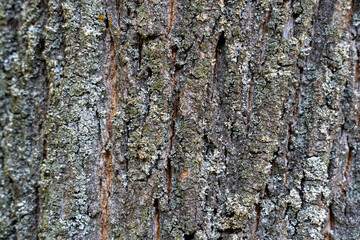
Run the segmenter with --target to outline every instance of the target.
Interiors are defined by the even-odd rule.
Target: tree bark
[[[195,0],[135,0],[76,0],[0,0],[0,239],[246,239],[360,239],[360,106],[359,95],[360,3],[356,0]]]

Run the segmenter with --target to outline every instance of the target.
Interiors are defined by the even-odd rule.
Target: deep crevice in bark
[[[175,4],[175,0],[170,0],[169,16],[169,23],[167,33],[167,37],[170,33],[173,25],[174,18]]]
[[[138,72],[140,72],[142,60],[142,52],[144,39],[143,38],[139,33],[138,35]]]
[[[222,81],[224,81],[225,71],[226,73],[225,54],[225,45],[226,41],[224,33],[222,31],[217,42],[215,53],[215,62],[213,67],[212,80],[210,102],[211,103],[214,97],[214,92],[215,94],[217,82]]]
[[[195,233],[197,232],[192,232],[194,233],[186,234],[184,236],[184,240],[191,240],[195,239]]]
[[[261,204],[257,203],[255,205],[255,215],[254,224],[253,228],[252,235],[251,239],[254,240],[255,240],[256,236],[256,233],[258,229],[260,219],[260,215],[261,211],[260,205]]]
[[[111,140],[113,124],[113,118],[115,114],[117,109],[118,95],[116,67],[116,52],[115,43],[113,37],[111,36],[110,29],[106,32],[109,34],[110,40],[110,49],[109,54],[111,62],[110,67],[108,71],[107,81],[109,85],[109,94],[110,110],[104,135],[105,141],[103,146],[104,152],[104,161],[103,165],[104,170],[100,177],[100,192],[102,192],[102,198],[101,202],[103,209],[101,216],[101,231],[102,239],[107,239],[107,235],[108,231],[107,226],[108,226],[109,208],[109,201],[111,194],[111,186],[112,168],[111,163],[112,159],[111,152],[108,145]],[[105,178],[106,185],[103,190],[103,183],[102,182]]]
[[[328,209],[329,213],[328,220],[328,232],[326,236],[326,240],[330,240],[332,235],[332,233],[334,230],[334,215],[332,209],[332,204],[330,204]]]
[[[344,174],[345,181],[344,184],[345,189],[347,189],[349,185],[349,179],[351,171],[352,164],[353,160],[353,155],[352,150],[353,152],[353,148],[349,143],[349,138],[347,135],[346,144],[348,149],[346,162]]]
[[[267,13],[265,20],[263,24],[261,35],[260,46],[260,72],[262,75],[265,62],[265,51],[266,43],[265,38],[266,40],[266,34],[268,30],[268,25],[270,21],[273,9],[272,4],[270,1],[270,8],[268,12]]]
[[[175,46],[171,49],[172,51],[172,65],[174,68],[173,80],[173,84],[172,88],[174,96],[173,111],[170,126],[170,141],[169,152],[167,156],[166,163],[167,187],[168,200],[170,201],[171,188],[172,182],[172,173],[171,154],[174,144],[176,132],[175,127],[176,121],[178,117],[179,108],[180,100],[180,95],[178,87],[179,87],[179,81],[178,76],[180,69],[177,65],[176,67],[177,47]]]
[[[101,225],[107,225],[101,233],[109,234],[103,238],[110,238],[110,234],[117,234],[115,238],[140,238],[142,239],[154,238],[160,239],[161,236],[164,239],[176,238],[172,234],[178,234],[186,239],[194,239],[203,233],[209,237],[211,235],[225,239],[232,236],[244,239],[244,236],[255,239],[265,236],[276,237],[276,230],[271,229],[262,220],[274,220],[274,229],[282,221],[282,215],[266,216],[268,211],[267,200],[283,213],[283,209],[287,212],[290,226],[295,226],[295,235],[294,238],[306,236],[303,231],[316,229],[309,225],[309,228],[302,227],[310,222],[308,221],[293,223],[301,218],[300,213],[313,203],[306,204],[306,191],[310,182],[303,170],[309,170],[304,162],[308,157],[317,156],[316,147],[314,147],[311,153],[306,150],[311,147],[311,143],[318,144],[311,134],[313,122],[319,121],[320,124],[314,127],[320,126],[323,120],[311,111],[316,111],[316,108],[323,105],[317,104],[317,100],[322,98],[313,97],[321,92],[312,91],[319,85],[309,83],[314,76],[322,84],[323,79],[312,73],[319,73],[323,69],[327,70],[326,62],[332,59],[327,56],[323,56],[313,49],[317,48],[316,41],[320,41],[320,44],[327,45],[327,39],[324,40],[323,36],[328,35],[328,39],[342,46],[343,38],[347,37],[342,33],[342,40],[328,33],[329,28],[332,32],[333,21],[338,21],[336,17],[348,22],[348,16],[339,15],[340,10],[348,15],[347,8],[340,9],[347,4],[339,1],[333,1],[338,9],[336,10],[336,16],[329,11],[325,14],[321,14],[327,10],[323,5],[332,5],[328,0],[319,1],[318,3],[309,7],[306,4],[313,4],[313,2],[291,1],[291,7],[294,2],[298,4],[295,7],[302,8],[287,18],[294,17],[294,24],[300,28],[294,39],[290,40],[289,61],[298,59],[298,67],[270,61],[270,56],[276,56],[276,52],[273,49],[288,47],[281,37],[283,33],[276,32],[282,25],[292,25],[287,22],[289,19],[281,18],[290,11],[283,3],[269,3],[274,4],[273,17],[269,16],[269,12],[263,12],[263,7],[268,7],[269,1],[260,6],[259,2],[253,1],[250,4],[248,0],[243,6],[246,8],[238,8],[240,14],[256,24],[247,25],[248,22],[237,18],[235,23],[233,18],[238,2],[219,1],[220,4],[224,3],[220,10],[217,6],[204,6],[204,15],[200,15],[200,6],[191,5],[189,9],[187,4],[173,0],[158,5],[162,13],[165,13],[164,17],[156,14],[152,15],[144,7],[146,3],[141,3],[137,0],[136,3],[113,1],[108,5],[115,4],[117,9],[119,25],[124,34],[121,37],[121,44],[117,46],[120,54],[121,53],[120,61],[124,61],[119,89],[123,90],[123,94],[125,99],[128,95],[130,100],[124,100],[124,106],[121,106],[125,113],[119,111],[119,117],[115,118],[116,104],[114,101],[116,93],[96,81],[92,86],[91,93],[95,93],[101,88],[102,93],[109,93],[100,99],[105,99],[104,102],[111,103],[112,107],[101,105],[104,109],[95,109],[97,118],[99,119],[99,129],[100,131],[98,138],[103,140],[98,147],[101,148],[100,179],[101,196],[100,201],[104,200],[100,206],[98,203],[98,192],[96,192],[96,208],[105,207],[105,209],[95,209],[91,216],[97,221],[102,220]],[[265,183],[260,181],[268,181],[261,178],[262,171],[248,172],[248,167],[255,158],[266,156],[262,150],[268,151],[267,146],[272,144],[260,142],[254,149],[259,152],[251,152],[251,155],[245,155],[252,150],[252,139],[247,142],[247,135],[244,133],[244,126],[246,121],[246,130],[248,132],[251,124],[252,126],[262,126],[262,122],[266,118],[276,117],[275,115],[255,115],[259,109],[259,113],[263,113],[261,110],[262,102],[268,95],[260,98],[261,90],[258,92],[258,85],[260,86],[265,71],[268,74],[268,70],[273,70],[280,73],[277,69],[281,68],[281,72],[290,70],[292,76],[298,77],[300,71],[299,81],[290,83],[291,80],[275,79],[274,83],[283,81],[287,84],[281,85],[289,88],[287,94],[282,95],[286,90],[275,96],[292,98],[282,106],[281,124],[280,128],[274,131],[276,135],[278,131],[286,131],[282,133],[279,145],[281,146],[278,152],[275,151],[271,168],[271,182],[267,184],[263,193],[264,198],[256,204],[254,214],[254,207],[245,213],[250,220],[245,223],[246,228],[242,228],[243,220],[231,208],[229,214],[225,214],[224,199],[231,199],[235,194],[240,195],[230,201],[234,201],[234,204],[242,204],[243,190],[238,190],[242,183],[250,183],[253,180],[255,185]],[[332,156],[334,172],[328,171],[329,178],[327,180],[331,181],[337,173],[338,180],[334,180],[336,186],[334,196],[341,191],[341,184],[344,183],[344,176],[347,182],[344,184],[351,185],[347,187],[347,193],[339,194],[342,201],[344,198],[346,217],[351,217],[356,212],[350,208],[353,208],[350,196],[352,196],[351,184],[354,184],[356,159],[356,139],[357,129],[352,127],[360,124],[360,105],[355,91],[359,91],[359,59],[351,63],[351,74],[348,73],[346,68],[348,61],[346,50],[340,53],[343,63],[342,73],[344,76],[353,76],[346,87],[347,91],[343,102],[346,106],[343,108],[344,123],[341,130],[338,129],[338,125],[330,124],[329,136],[336,139],[333,142],[334,156]],[[145,141],[148,136],[151,149],[155,149],[153,154],[149,149],[149,159],[151,158],[151,165],[148,176],[139,180],[137,178],[144,170],[135,162],[139,159],[128,153],[142,147],[131,148],[137,144],[141,144],[135,132],[143,129],[144,124],[147,124],[147,117],[150,118],[155,129],[160,130],[157,133],[144,131],[140,133],[141,142],[143,139]],[[192,211],[196,207],[196,221],[201,221],[207,208],[215,210],[210,211],[211,231],[201,225],[201,232],[196,229],[200,225],[192,225],[191,232],[186,224],[193,224],[191,219],[188,220],[177,214],[184,210],[175,204],[181,201],[194,203],[186,206]],[[132,213],[131,210],[135,211],[134,217],[125,218],[124,223],[117,222],[116,216],[111,215],[111,221],[107,220],[108,214],[112,214],[112,211],[109,210],[110,187],[112,191],[111,207],[124,207],[121,204],[116,202],[123,196],[122,194],[134,193],[134,190],[140,192],[131,196],[125,207],[130,206],[129,209],[121,209],[121,216]],[[194,145],[203,146],[203,156],[199,156],[199,163],[193,153],[195,152],[192,143],[182,144],[189,139],[183,135],[188,122],[185,120],[194,120],[196,131],[193,132],[196,134]],[[283,208],[274,200],[280,199],[275,197],[279,193],[281,198],[289,195],[289,190],[293,188],[298,191],[303,205],[298,208],[293,209],[289,202],[285,202],[288,205]],[[173,47],[170,54],[172,54],[172,61],[165,61],[158,65],[158,59],[167,59],[168,55],[167,49],[163,53],[167,53],[160,56],[157,55],[159,52],[155,52],[150,61],[147,54],[151,54],[150,43],[156,47],[167,46],[168,43],[174,41],[179,46],[179,55],[176,61],[177,47]],[[144,17],[150,25],[162,17],[159,31],[166,33],[153,42],[147,42],[150,39],[155,37],[149,37],[141,31],[144,29],[146,33],[153,34],[151,29],[148,33],[146,23],[137,21]],[[188,12],[191,12],[188,20],[191,24],[187,26],[183,26],[184,34],[188,34],[189,36],[169,39],[169,35],[176,31],[177,34],[181,32],[175,23],[176,10],[181,11],[181,20],[186,19]],[[49,140],[49,153],[47,153],[46,140],[48,137],[44,133],[44,142],[39,145],[43,145],[43,150],[40,149],[40,154],[45,161],[51,161],[51,156],[56,150],[56,144],[52,145],[52,141]],[[195,159],[185,163],[184,171],[180,171],[180,182],[178,182],[177,174],[175,179],[175,166],[182,165],[184,162],[175,162],[171,154],[176,156],[176,159],[187,161],[181,154],[185,152],[182,150],[188,148],[186,154],[192,155],[186,159]],[[144,85],[150,86],[162,72],[166,77],[161,80],[166,89],[165,94],[151,90]],[[330,226],[334,219],[338,220],[339,206],[335,201],[339,199],[332,199],[334,205],[333,214],[330,205],[329,216],[329,226],[326,226],[326,219],[323,225],[333,231],[334,226]],[[199,190],[197,185],[187,186],[190,183],[203,182],[211,191],[207,191],[205,200],[197,198]],[[161,195],[162,191],[172,193],[171,203],[161,208],[161,226],[163,228],[160,235],[160,206],[159,203],[166,194]],[[75,37],[74,45],[67,46],[66,51],[83,50],[82,44],[87,44],[89,40],[81,40]],[[61,68],[53,88],[54,91],[67,91],[66,83],[62,82]],[[45,44],[50,45],[54,43],[53,39],[57,41],[60,35],[59,30],[49,25],[49,37],[53,37]],[[317,54],[317,71],[309,72],[309,66],[311,67],[313,61],[308,57],[308,48],[311,48],[310,55]],[[120,142],[121,153],[126,161],[122,162],[122,158],[119,162],[114,158],[117,146],[115,140]],[[64,4],[62,7],[68,12],[75,8],[74,14],[79,14],[81,18],[84,12],[75,12],[82,9],[78,5],[73,6]],[[118,181],[114,178],[113,186],[111,186],[111,161],[114,161]],[[21,26],[21,20],[9,21],[9,28],[15,28],[17,31]],[[192,47],[197,38],[205,44],[200,46],[200,52],[196,52]],[[107,66],[110,63],[108,59],[102,60],[107,55],[106,49],[104,52],[99,52],[102,59],[98,62]],[[72,63],[69,57],[66,69],[68,76],[76,75],[71,68]],[[180,94],[179,85],[186,82],[186,86],[190,86],[185,95]],[[188,108],[195,113],[188,118],[188,115],[180,115],[179,111]],[[106,26],[109,32],[112,26],[106,16],[100,26]],[[126,225],[135,224],[141,230],[133,233],[132,230],[126,229]],[[161,114],[170,114],[170,119],[157,121],[155,118]],[[154,232],[147,228],[143,231],[139,225],[152,226],[152,221],[155,222],[155,231]],[[120,18],[120,5],[123,4],[125,8],[123,11],[125,15],[127,10],[131,16],[123,16],[123,19]],[[349,138],[345,141],[339,143],[336,141],[339,131],[342,131],[343,139]],[[340,221],[337,221],[332,237],[338,236]],[[253,138],[259,137],[256,134],[267,131],[268,129],[254,129]],[[278,92],[272,92],[273,82],[266,82],[270,92],[265,94],[271,95]],[[53,229],[41,230],[45,235],[59,230],[54,226]],[[68,34],[72,27],[69,16],[65,27]],[[318,197],[321,199],[321,206],[328,204],[327,196]],[[168,209],[177,225],[170,226],[165,224],[175,224],[169,221]],[[74,102],[68,105],[66,101],[64,108],[69,107],[73,109],[77,100],[75,94]],[[331,108],[331,103],[325,107],[327,111],[329,107],[331,114],[336,113],[337,107]],[[52,172],[46,174],[45,180],[56,181],[51,179],[54,176]],[[184,191],[184,195],[178,195],[178,183],[181,188],[187,189]],[[225,230],[217,230],[217,224],[221,225],[224,220],[224,225],[232,224],[229,228],[220,225],[220,228]],[[157,112],[157,103],[164,104],[164,108]],[[17,186],[16,178],[10,179],[10,185]],[[251,198],[260,192],[246,192]],[[160,144],[150,142],[159,136]],[[47,165],[56,168],[58,163],[56,161]],[[302,57],[292,55],[304,50]],[[141,90],[141,97],[136,98],[137,90]],[[143,35],[137,33],[136,27],[144,28],[140,31]],[[211,51],[207,51],[207,44],[216,44],[211,46]],[[96,234],[99,239],[99,229],[101,226],[97,225]],[[242,62],[246,65],[239,75]],[[77,219],[71,215],[69,218],[74,223]],[[132,78],[140,77],[141,81],[132,81]],[[310,45],[307,40],[309,37],[314,37]],[[126,105],[135,99],[135,104],[131,106]],[[57,216],[44,215],[50,218],[59,219]],[[98,75],[106,76],[107,69]],[[286,186],[276,185],[283,180]],[[352,0],[352,9],[358,1]],[[244,60],[247,53],[251,55],[248,60]],[[154,219],[148,213],[154,210]],[[154,71],[154,77],[149,79],[152,70]],[[198,74],[193,80],[191,74],[194,69],[194,76]],[[342,75],[335,76],[342,82]],[[197,167],[200,166],[201,175],[195,175],[199,173]],[[280,35],[281,45],[276,42]],[[331,21],[326,20],[330,16],[335,19]],[[308,24],[312,17],[314,25]],[[251,179],[249,181],[243,181],[242,177]],[[82,234],[82,232],[77,230],[73,234]],[[216,13],[207,10],[216,8]],[[277,99],[270,99],[277,105]],[[45,125],[41,125],[40,129],[49,127]],[[277,182],[278,176],[285,176]],[[332,71],[332,74],[336,74],[339,69]],[[275,148],[271,148],[269,158]],[[313,32],[313,36],[310,33],[315,28],[319,28]],[[52,56],[48,59],[58,61]],[[38,193],[48,197],[45,192]],[[155,204],[151,202],[156,195]],[[44,213],[48,206],[44,204]],[[288,230],[290,237],[294,232],[290,233],[292,230]],[[60,28],[63,28],[64,23],[60,23]],[[208,29],[210,36],[203,29]],[[195,173],[190,176],[190,169]],[[326,231],[321,233],[326,238]],[[234,58],[237,60],[236,64],[232,62]],[[78,156],[79,150],[73,152]],[[289,196],[289,200],[293,200],[293,196]],[[205,204],[198,208],[197,204]],[[134,223],[133,219],[138,220],[138,223]],[[233,219],[237,220],[233,222],[227,222]],[[223,21],[225,18],[227,22],[225,25]],[[154,27],[156,33],[158,25]],[[70,140],[74,136],[67,136]],[[110,139],[114,140],[114,147]],[[65,202],[67,204],[72,202],[67,200]],[[259,51],[259,42],[262,44]],[[333,121],[331,116],[328,122]],[[216,48],[214,60],[214,47]],[[70,112],[70,114],[77,114],[76,112]],[[65,183],[64,186],[72,188]],[[316,36],[319,31],[321,36]],[[256,47],[251,42],[256,42]],[[120,45],[129,43],[128,46]],[[332,79],[331,84],[336,84]],[[95,186],[96,191],[98,191],[98,186]],[[285,4],[289,4],[289,1],[285,1]],[[219,11],[223,14],[219,17]],[[96,25],[92,30],[96,31]],[[50,31],[58,31],[56,34]],[[321,58],[327,58],[323,62]],[[171,69],[171,73],[168,73],[168,69]],[[205,107],[201,108],[205,101]],[[91,191],[91,187],[85,186]],[[199,111],[196,106],[200,105]],[[283,157],[286,158],[284,165]],[[79,76],[79,80],[82,81],[81,76]],[[90,210],[85,213],[89,215]],[[281,52],[286,55],[288,52]],[[180,56],[180,53],[187,57]],[[71,96],[72,93],[65,93]],[[97,122],[94,122],[96,129]],[[181,136],[181,143],[178,137]],[[287,170],[287,163],[290,162]],[[172,16],[168,18],[168,13]],[[32,37],[30,32],[28,37]],[[182,78],[180,82],[179,74]],[[56,104],[51,106],[56,108]],[[57,125],[54,129],[59,129]],[[82,137],[81,134],[75,136]],[[141,204],[137,204],[140,199]],[[83,24],[86,18],[83,18]],[[158,102],[149,102],[153,100]],[[241,122],[240,128],[238,122]],[[86,172],[87,175],[91,169]],[[332,195],[333,189],[330,189]],[[136,205],[136,208],[130,209]],[[306,71],[302,78],[303,72]],[[47,160],[46,155],[50,158]],[[60,235],[54,236],[65,237]],[[170,3],[170,11],[169,11],[169,3]],[[99,37],[103,39],[103,35]],[[249,146],[245,146],[249,142]],[[254,215],[256,214],[254,223]]]
[[[356,60],[355,61],[355,72],[354,76],[355,82],[355,91],[359,93],[360,93],[359,74],[359,59]],[[358,99],[357,103],[356,120],[356,125],[359,126],[360,126],[360,102]],[[357,50],[357,57],[359,58],[359,55]]]
[[[160,240],[161,231],[160,220],[159,202],[159,200],[157,199],[155,199],[154,206],[154,216],[155,232],[155,240]]]

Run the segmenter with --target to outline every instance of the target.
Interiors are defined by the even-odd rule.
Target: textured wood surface
[[[356,0],[247,0],[138,0],[134,1],[122,0],[0,0],[0,239],[202,239],[360,239],[360,149],[359,139],[360,115],[359,92],[360,2]]]

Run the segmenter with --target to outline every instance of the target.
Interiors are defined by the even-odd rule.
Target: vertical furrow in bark
[[[47,122],[47,118],[48,110],[50,103],[50,96],[51,92],[49,79],[48,78],[49,70],[46,70],[45,75],[45,79],[43,87],[46,93],[44,98],[43,105],[43,111],[41,119],[40,130],[41,138],[40,138],[42,141],[40,147],[41,145],[42,151],[42,156],[40,164],[47,161],[46,160],[48,153],[48,139],[47,129],[48,127]],[[37,231],[39,226],[41,215],[41,203],[42,199],[41,184],[38,184],[37,189],[37,218],[36,223]],[[39,180],[40,182],[40,167],[38,170]],[[44,60],[44,64],[46,67],[46,60]]]
[[[221,89],[216,89],[217,85],[221,86],[223,83],[225,79],[224,78],[226,70],[225,67],[225,58],[224,53],[225,55],[225,48],[224,50],[225,44],[225,39],[224,32],[221,32],[219,38],[218,38],[215,50],[215,55],[214,60],[215,58],[212,74],[212,79],[210,96],[210,103],[212,102],[214,97],[214,93],[218,94],[217,98],[218,98],[222,97],[218,95],[222,94],[218,91]]]
[[[260,218],[261,209],[259,204],[255,204],[255,217],[254,224],[251,237],[252,240],[255,240],[256,236],[256,233],[258,229]]]
[[[260,70],[260,74],[263,74],[263,70],[265,61],[265,56],[266,38],[266,34],[268,30],[268,25],[271,18],[272,10],[272,4],[270,0],[269,5],[269,10],[267,11],[265,19],[262,26],[261,36],[259,45],[259,49],[260,51],[259,55],[260,61],[259,59]],[[254,90],[255,78],[253,75],[250,80],[250,82],[247,99],[247,109],[246,132],[248,132],[250,127],[250,122],[252,109],[254,94]]]
[[[349,180],[352,166],[353,158],[353,148],[350,144],[349,146],[349,138],[348,136],[346,140],[347,148],[346,163],[344,172],[344,176],[345,180],[343,184],[343,188],[346,189],[350,188],[349,187]]]
[[[331,235],[334,230],[334,215],[332,211],[332,206],[330,203],[329,208],[329,214],[328,218],[329,218],[328,224],[327,228],[328,226],[328,232],[325,238],[326,240],[330,240],[331,239]]]
[[[107,239],[108,229],[109,206],[110,204],[109,202],[111,194],[112,163],[112,156],[109,144],[112,138],[113,118],[116,112],[117,108],[118,96],[116,66],[116,51],[114,39],[111,35],[110,29],[108,29],[107,34],[109,34],[110,41],[109,58],[110,65],[107,71],[107,84],[108,88],[109,104],[109,111],[107,123],[105,130],[104,136],[105,140],[103,148],[104,154],[103,163],[101,163],[104,169],[101,174],[100,181],[100,191],[102,191],[102,195],[101,206],[102,207],[101,226],[102,239]],[[103,186],[102,180],[105,179],[106,186]]]
[[[191,1],[185,0],[149,1],[93,0],[90,5],[87,1],[55,0],[32,0],[25,1],[0,1],[0,163],[0,239],[7,239],[186,239],[358,239],[359,233],[359,150],[360,103],[359,98],[359,1],[330,0],[244,1]]]
[[[138,36],[138,71],[140,71],[141,67],[142,57],[143,41],[144,41],[142,36],[139,33]]]
[[[254,76],[252,76],[250,80],[249,91],[248,89],[247,104],[247,110],[246,127],[246,132],[248,132],[250,127],[251,112],[252,104],[253,95],[254,89]]]
[[[292,115],[293,121],[292,125],[296,125],[297,123],[298,111],[300,102],[302,101],[300,99],[301,95],[300,97],[301,90],[300,92],[302,78],[303,76],[303,69],[301,66],[299,69],[299,75],[298,80],[296,84],[295,90],[294,103]]]
[[[260,72],[263,73],[263,71],[265,60],[265,56],[266,38],[266,34],[268,30],[268,25],[271,18],[272,11],[273,11],[272,3],[270,0],[269,8],[268,12],[267,12],[265,20],[262,27],[260,43],[260,64]]]
[[[179,87],[178,88],[179,82],[179,78],[178,74],[180,69],[176,66],[177,48],[176,46],[171,49],[172,57],[172,67],[174,72],[173,75],[172,92],[173,90],[173,103],[172,116],[170,126],[169,153],[167,154],[166,165],[167,187],[168,202],[170,200],[172,181],[172,171],[171,156],[171,152],[174,146],[175,137],[176,133],[175,127],[176,121],[178,117],[179,107],[180,102]]]
[[[160,240],[161,229],[160,222],[160,217],[159,204],[159,200],[157,199],[155,199],[154,208],[154,220],[155,232],[154,230],[155,234],[155,240]]]
[[[356,92],[359,93],[360,93],[360,87],[359,80],[360,82],[359,69],[359,56],[358,51],[355,52],[357,53],[356,55],[357,59],[355,60],[354,79],[354,87]],[[360,98],[359,96],[356,105],[357,109],[356,114],[356,124],[359,128],[360,124]]]
[[[169,23],[167,31],[167,37],[170,33],[173,25],[175,10],[175,0],[170,0],[169,15]]]

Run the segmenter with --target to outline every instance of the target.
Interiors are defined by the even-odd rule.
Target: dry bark
[[[360,3],[355,0],[230,0],[153,0],[147,1],[101,0],[0,0],[0,239],[275,239],[360,239],[360,146],[359,142],[360,112],[359,95]]]

